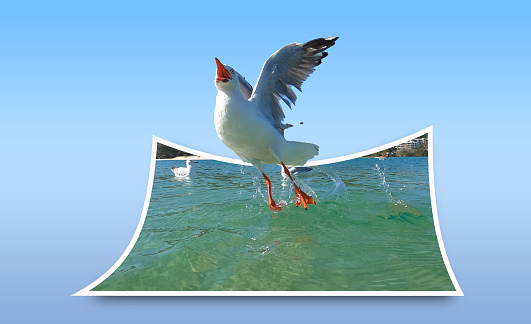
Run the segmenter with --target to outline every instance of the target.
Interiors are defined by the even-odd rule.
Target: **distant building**
[[[395,147],[400,150],[406,149],[410,149],[419,148],[421,143],[420,142],[418,139],[414,139],[407,142],[401,144]]]
[[[397,145],[396,147],[398,150],[411,149],[419,148],[421,145],[425,145],[428,144],[428,139],[426,138],[417,138],[401,144]]]

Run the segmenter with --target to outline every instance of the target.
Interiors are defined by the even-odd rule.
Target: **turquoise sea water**
[[[294,205],[292,185],[282,177],[279,166],[266,166],[266,172],[272,181],[274,201],[287,204],[281,212],[272,213],[267,206],[267,188],[262,177],[254,168],[207,160],[196,163],[197,173],[193,178],[176,178],[171,171],[172,166],[184,166],[184,161],[157,161],[150,204],[142,231],[131,253],[113,274],[93,289],[109,291],[137,290],[142,291],[232,290],[351,291],[455,291],[443,262],[436,237],[430,201],[427,158],[412,157],[387,159],[363,158],[317,167],[312,172],[293,176],[304,191],[313,195],[318,203],[306,209]]]

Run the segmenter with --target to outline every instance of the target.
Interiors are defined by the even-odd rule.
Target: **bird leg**
[[[266,173],[262,173],[263,176],[266,182],[268,189],[268,193],[269,201],[268,201],[270,209],[274,211],[280,211],[282,210],[282,206],[275,203],[272,197],[271,190],[271,184],[270,179],[264,174]]]
[[[282,168],[283,166],[284,171],[289,177],[293,184],[295,193],[296,195],[296,205],[297,207],[301,205],[301,203],[306,210],[307,210],[307,205],[310,204],[316,204],[315,200],[310,196],[305,193],[296,185],[287,168],[284,164],[285,163],[281,162]]]

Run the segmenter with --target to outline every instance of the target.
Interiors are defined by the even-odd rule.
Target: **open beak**
[[[229,82],[227,81],[232,79],[232,78],[229,72],[217,58],[215,58],[217,65],[217,69],[216,82]]]

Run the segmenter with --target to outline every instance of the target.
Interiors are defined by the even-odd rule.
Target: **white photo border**
[[[372,149],[341,157],[308,162],[306,166],[322,165],[346,161],[375,153],[398,145],[428,133],[428,148],[429,180],[431,203],[436,234],[441,254],[455,291],[90,291],[106,279],[119,267],[129,254],[136,243],[144,224],[150,202],[155,170],[157,143],[209,159],[240,165],[251,165],[238,159],[228,158],[202,152],[173,143],[153,135],[149,180],[146,196],[141,217],[133,237],[125,251],[113,266],[95,281],[71,296],[464,296],[452,270],[443,244],[436,204],[434,185],[433,152],[433,125],[422,130],[398,140]]]

